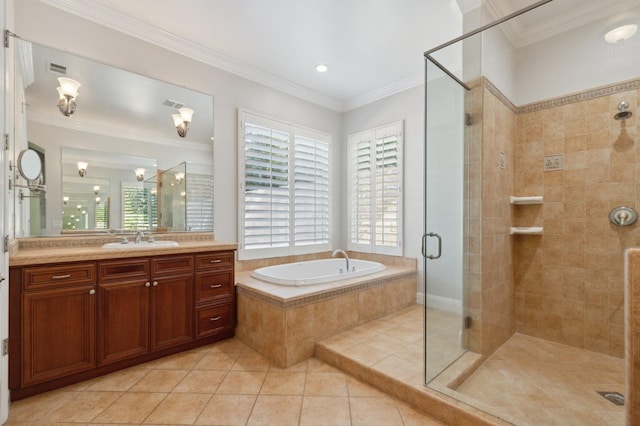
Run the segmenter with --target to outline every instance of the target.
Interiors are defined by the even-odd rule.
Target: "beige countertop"
[[[74,240],[71,244],[65,244],[67,240],[53,238],[42,244],[26,244],[28,247],[17,247],[10,252],[9,261],[10,266],[20,266],[53,263],[77,261],[87,261],[173,254],[191,253],[232,250],[237,250],[237,243],[225,242],[212,239],[204,240],[193,240],[181,241],[177,238],[179,246],[171,247],[141,248],[125,249],[102,249],[101,244],[91,245],[91,241]]]

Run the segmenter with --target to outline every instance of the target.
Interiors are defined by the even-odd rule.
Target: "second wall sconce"
[[[192,121],[192,117],[194,112],[192,109],[183,107],[178,109],[178,114],[173,114],[172,117],[174,121],[174,125],[176,126],[177,132],[180,137],[186,137],[188,130],[189,123]]]
[[[94,187],[93,185],[94,194],[98,195],[96,194],[98,194],[100,190],[100,186],[99,185],[95,185]]]
[[[59,96],[58,106],[60,111],[64,116],[68,117],[74,113],[76,109],[76,103],[75,101],[78,95],[78,88],[82,85],[78,82],[70,78],[63,77],[59,77],[58,81],[60,85],[57,89]]]
[[[81,177],[84,177],[86,174],[86,170],[88,166],[88,163],[84,161],[79,161],[77,162],[78,172]]]
[[[145,168],[136,168],[134,172],[135,172],[136,177],[137,181],[143,181],[144,179]]]

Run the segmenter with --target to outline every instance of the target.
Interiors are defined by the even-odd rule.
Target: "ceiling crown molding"
[[[578,9],[572,9],[570,14],[566,13],[555,16],[526,29],[516,17],[502,24],[501,27],[505,35],[513,45],[517,48],[529,45],[604,18],[610,16],[615,12],[620,12],[637,6],[638,0],[602,0],[597,3],[583,5]],[[493,19],[499,19],[511,13],[516,12],[508,0],[484,0],[485,9]]]
[[[415,75],[407,77],[391,84],[350,99],[344,102],[344,111],[349,111],[385,98],[398,93],[411,89],[424,83],[424,73],[420,73]]]
[[[338,99],[321,94],[273,75],[224,55],[198,44],[157,27],[147,24],[117,11],[109,7],[91,0],[39,0],[43,3],[89,20],[106,27],[193,59],[266,86],[336,111],[343,112],[343,103]]]

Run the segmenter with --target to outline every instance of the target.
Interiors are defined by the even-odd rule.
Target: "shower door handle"
[[[436,233],[431,232],[423,235],[422,240],[422,247],[421,249],[423,257],[427,258],[432,260],[440,258],[442,253],[442,239],[440,235]],[[426,238],[429,237],[433,237],[437,238],[438,242],[438,250],[437,255],[427,255],[426,250]]]

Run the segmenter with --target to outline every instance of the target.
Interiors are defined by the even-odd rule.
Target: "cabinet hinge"
[[[9,342],[8,338],[5,338],[2,343],[2,355],[7,357],[8,353]]]
[[[4,34],[4,46],[5,48],[9,48],[10,46],[10,37],[14,37],[18,38],[20,37],[16,34],[7,29],[5,29]]]
[[[472,327],[472,320],[471,316],[467,316],[465,317],[464,318],[464,329],[468,329]]]

